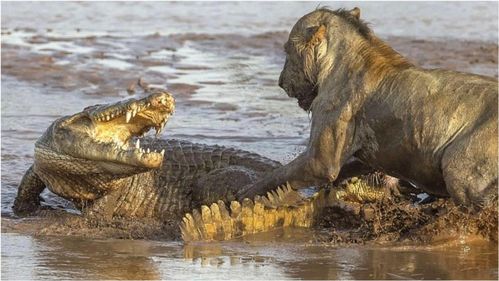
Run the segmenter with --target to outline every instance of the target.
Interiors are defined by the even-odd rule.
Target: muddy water
[[[309,117],[275,85],[283,62],[282,45],[287,37],[287,32],[299,16],[315,8],[319,3],[245,3],[241,2],[205,3],[2,3],[2,15],[1,194],[2,223],[8,224],[17,221],[12,216],[11,206],[21,177],[32,161],[34,141],[55,118],[76,112],[89,105],[131,97],[124,89],[139,76],[152,83],[168,88],[177,96],[177,110],[163,136],[211,144],[234,146],[257,152],[286,163],[304,148],[309,130]],[[88,278],[92,279],[241,278],[277,279],[298,278],[318,279],[353,278],[406,278],[497,279],[497,244],[462,242],[456,241],[449,246],[429,249],[419,247],[355,248],[329,247],[308,242],[318,233],[296,230],[255,238],[249,241],[183,246],[180,242],[103,240],[63,237],[31,236],[2,227],[2,274],[5,279],[49,279]],[[428,67],[442,67],[497,77],[497,3],[374,3],[352,3],[330,4],[331,8],[360,6],[363,16],[381,36],[415,63]],[[46,192],[46,203],[72,210],[70,205]]]
[[[3,234],[2,245],[4,252],[2,258],[2,274],[4,279],[32,279],[43,280],[66,279],[247,279],[255,279],[493,279],[497,278],[497,254],[494,244],[468,244],[448,246],[444,248],[423,248],[405,247],[392,248],[346,247],[338,248],[312,244],[305,242],[314,234],[304,230],[293,230],[293,233],[278,231],[244,240],[219,243],[201,243],[190,245],[183,245],[179,242],[134,241],[128,240],[95,240],[74,238],[46,237],[33,237],[14,234]],[[21,257],[25,258],[21,263]]]

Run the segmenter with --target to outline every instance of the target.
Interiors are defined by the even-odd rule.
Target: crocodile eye
[[[97,105],[88,106],[83,109],[83,111],[93,108],[95,108],[102,105],[103,104],[95,104]]]

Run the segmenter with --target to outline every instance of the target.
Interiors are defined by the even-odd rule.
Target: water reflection
[[[195,243],[184,245],[178,242],[133,241],[125,240],[95,240],[70,237],[32,237],[14,234],[2,234],[2,276],[6,279],[37,279],[41,280],[66,279],[188,279],[196,278],[209,279],[332,279],[497,279],[497,269],[498,263],[496,245],[483,242],[432,249],[413,247],[402,249],[374,247],[332,247],[308,242],[313,235],[309,230],[288,229],[261,236],[249,237],[243,240],[218,243]]]
[[[150,258],[151,254],[150,245],[141,241],[103,241],[73,238],[48,237],[33,237],[10,234],[3,234],[2,241],[2,274],[5,279],[53,280],[54,278],[65,279],[158,279],[160,275],[154,263]]]
[[[447,247],[407,246],[402,249],[398,248],[368,247],[363,246],[341,247],[332,247],[305,242],[313,236],[308,230],[287,229],[286,233],[276,232],[255,238],[251,237],[244,239],[244,243],[235,242],[215,243],[197,243],[184,246],[184,254],[186,258],[198,261],[202,264],[218,265],[227,261],[230,265],[247,264],[278,264],[289,278],[310,279],[497,279],[497,246],[493,243],[481,242]]]

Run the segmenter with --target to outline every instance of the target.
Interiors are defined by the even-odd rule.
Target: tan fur
[[[427,70],[416,67],[380,39],[359,19],[360,13],[357,8],[351,11],[320,9],[302,17],[293,27],[286,48],[286,62],[279,79],[279,84],[290,97],[297,98],[301,108],[312,112],[310,140],[306,151],[285,166],[276,170],[269,176],[239,193],[239,198],[249,197],[266,192],[276,186],[288,182],[295,188],[321,184],[335,180],[344,164],[354,156],[369,166],[415,183],[426,192],[442,196],[451,196],[463,204],[481,204],[488,199],[497,187],[497,80],[492,78],[443,70]],[[491,153],[486,153],[485,148],[491,148]]]
[[[368,75],[365,80],[367,87],[368,88],[372,89],[378,86],[381,80],[388,75],[394,72],[413,66],[409,61],[390,47],[377,37],[373,36],[358,45],[358,50],[353,52],[360,54],[359,61],[362,62],[358,65],[362,71],[365,71]]]
[[[353,67],[354,71],[364,72],[368,75],[365,79],[367,89],[377,87],[380,81],[387,75],[398,70],[413,66],[407,59],[394,50],[388,45],[374,35],[371,35],[367,38],[362,38],[358,39],[349,46],[354,48],[350,52],[357,54]],[[326,27],[322,24],[315,34],[311,37],[310,41],[306,41],[304,37],[296,36],[294,41],[297,52],[302,54],[304,65],[303,70],[308,79],[316,82],[319,87],[322,85],[326,77],[330,73],[333,61],[331,57],[326,56],[327,52],[327,47],[329,43],[326,34]]]

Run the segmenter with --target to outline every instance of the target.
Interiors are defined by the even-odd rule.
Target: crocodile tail
[[[383,200],[391,196],[391,188],[380,175],[370,175],[359,178],[355,177],[345,181],[335,188],[321,190],[308,198],[304,198],[301,194],[293,189],[289,184],[279,187],[275,190],[268,192],[266,196],[256,196],[253,201],[247,198],[241,202],[232,201],[228,207],[221,200],[208,206],[204,205],[199,209],[185,215],[180,225],[182,237],[185,242],[192,241],[228,240],[250,234],[270,231],[282,227],[290,226],[299,227],[311,227],[318,219],[320,215],[326,207],[336,207],[359,214],[361,204]]]
[[[231,201],[230,206],[226,206],[224,202],[220,200],[210,206],[203,205],[200,210],[195,210],[191,213],[187,213],[180,224],[182,237],[185,242],[203,240],[203,241],[218,240],[228,240],[250,234],[265,232],[282,227],[290,226],[299,227],[311,227],[314,223],[317,217],[327,204],[328,197],[324,188],[309,198],[305,198],[288,184],[278,188],[274,191],[268,192],[266,196],[257,196],[252,200],[248,198],[244,199],[241,204],[236,201]]]

